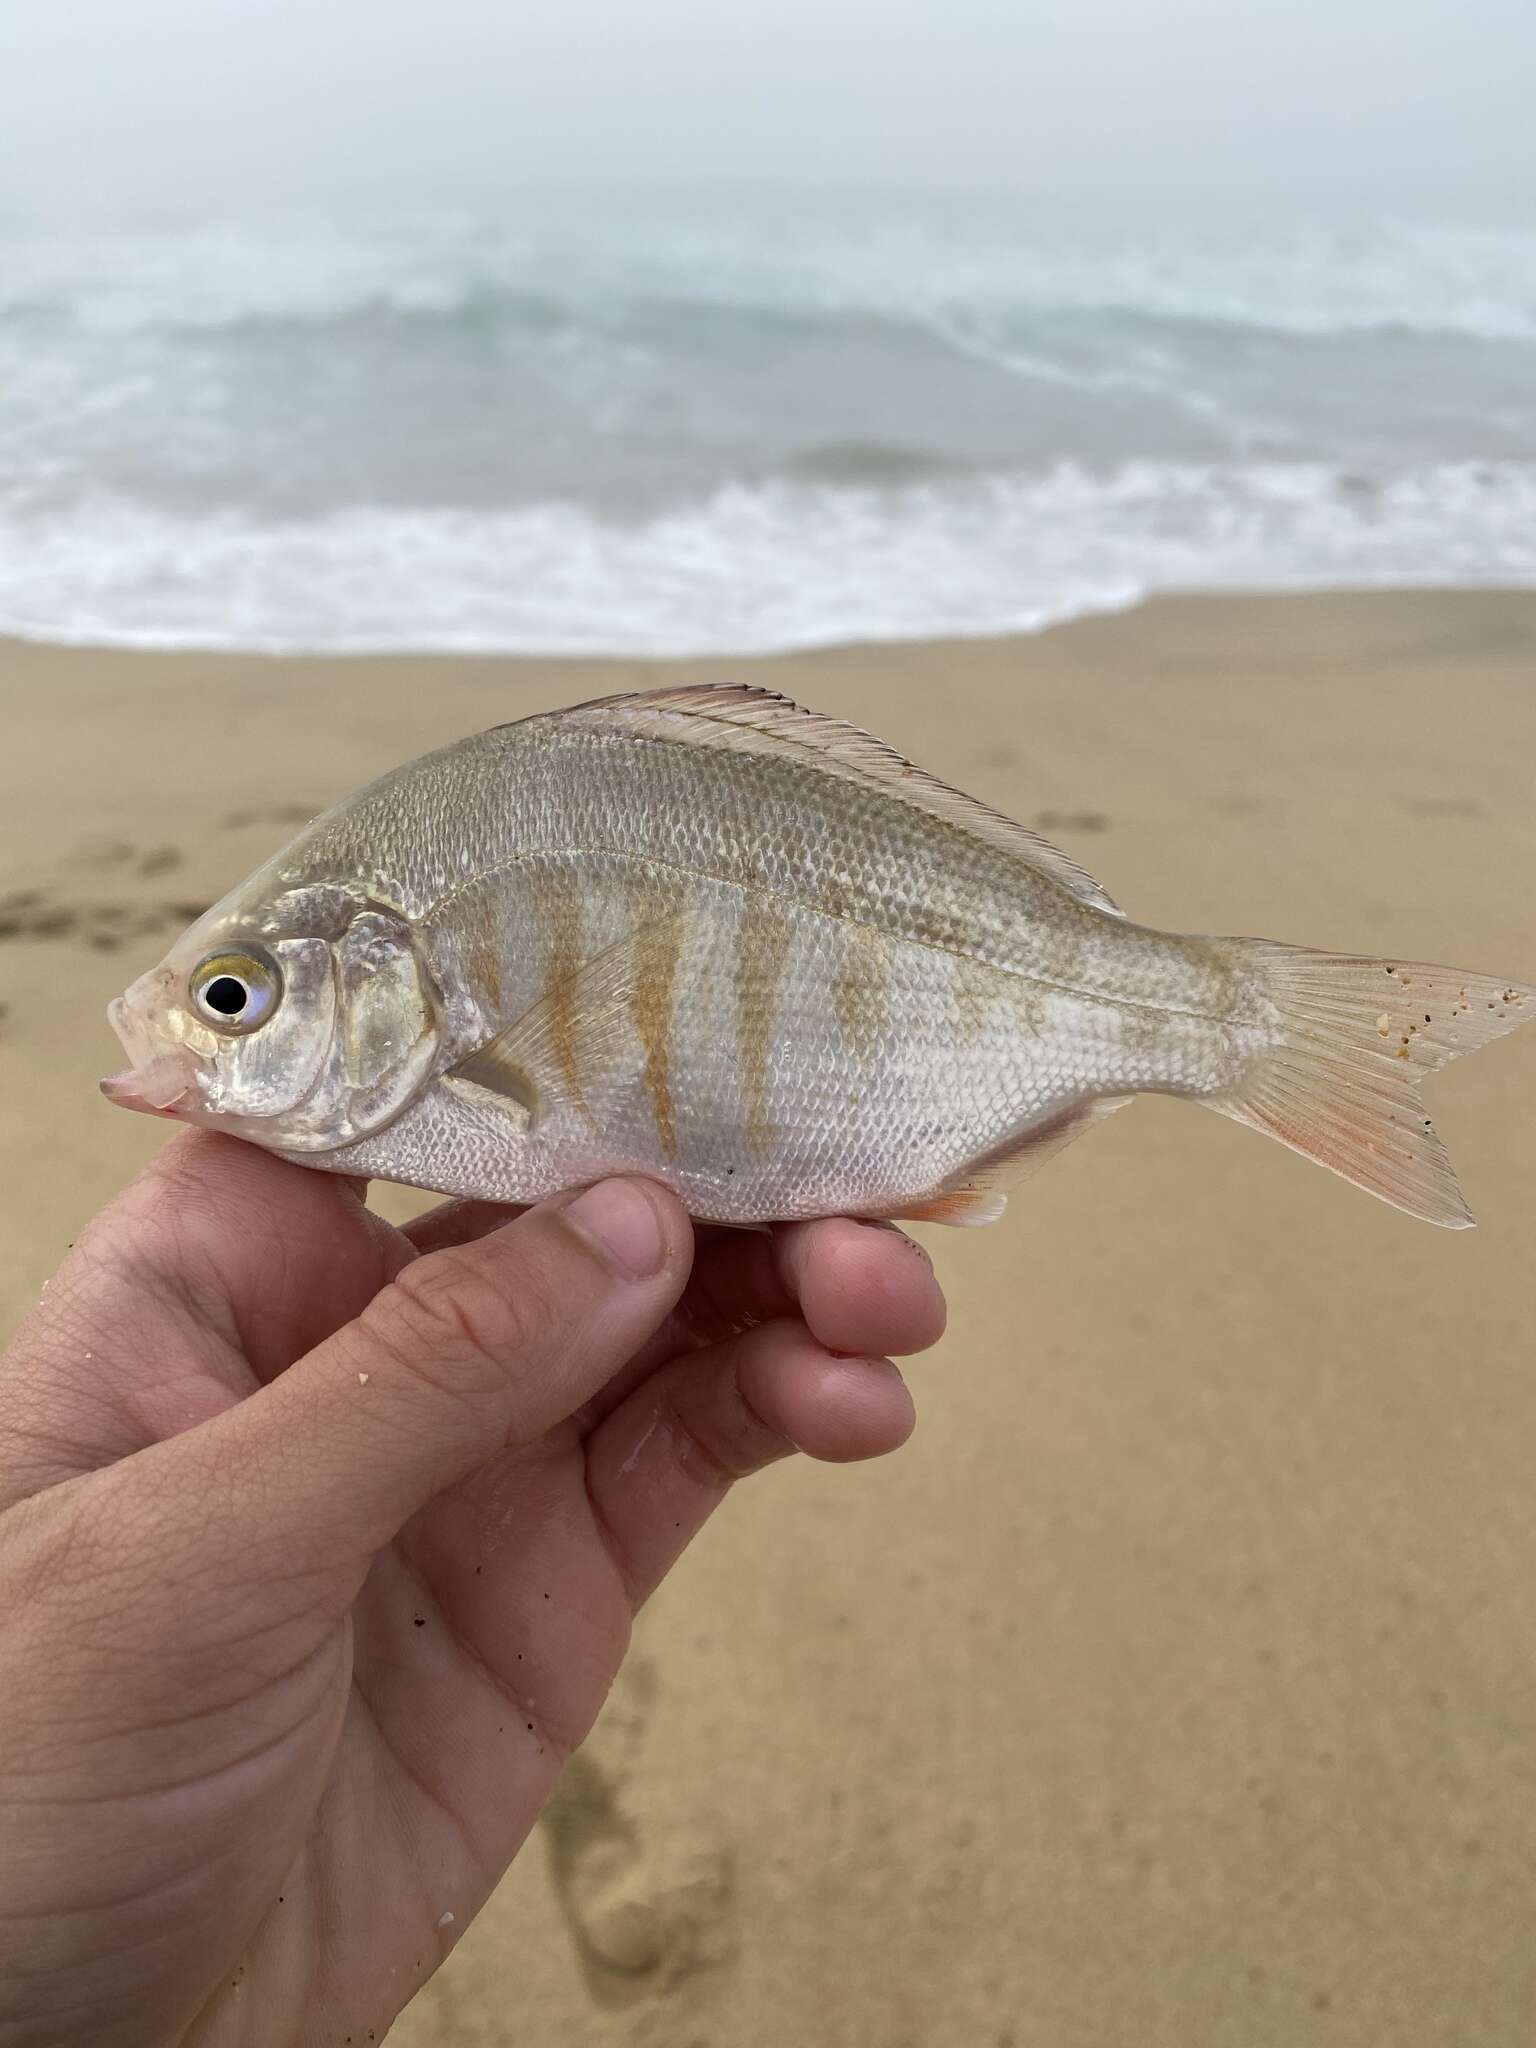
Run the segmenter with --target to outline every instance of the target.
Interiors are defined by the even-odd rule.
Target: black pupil
[[[246,1007],[249,997],[249,991],[244,983],[231,975],[219,975],[209,982],[204,991],[204,1000],[208,1007],[219,1014],[231,1017],[238,1016]]]

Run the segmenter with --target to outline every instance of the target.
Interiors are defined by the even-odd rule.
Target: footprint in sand
[[[198,918],[206,906],[199,903],[160,901],[141,902],[60,898],[40,890],[22,890],[0,897],[0,941],[65,941],[108,953],[135,941],[166,938]]]
[[[157,884],[185,863],[186,852],[171,843],[143,844],[117,838],[97,837],[78,842],[49,886],[31,886],[0,893],[0,941],[59,941],[107,953],[131,946],[154,951],[203,913],[205,902],[161,897]],[[110,874],[113,894],[97,893]]]
[[[1473,798],[1457,796],[1422,796],[1403,799],[1405,808],[1414,815],[1431,818],[1464,819],[1478,818],[1485,814],[1483,805]]]
[[[169,844],[141,847],[127,841],[98,839],[87,841],[77,849],[71,859],[71,865],[98,870],[106,869],[142,877],[151,877],[168,872],[182,865],[185,857],[181,849]]]
[[[300,826],[309,824],[317,814],[318,807],[296,804],[285,804],[271,807],[235,810],[225,815],[220,821],[223,829],[233,831],[243,830],[255,826]]]
[[[1108,829],[1109,821],[1105,814],[1095,811],[1076,811],[1044,810],[1035,814],[1034,827],[1043,832],[1097,833]]]
[[[733,1855],[707,1827],[657,1820],[645,1811],[643,1753],[655,1698],[654,1669],[641,1658],[630,1659],[593,1735],[567,1768],[543,1820],[555,1893],[573,1935],[585,1984],[597,2005],[626,2007],[646,1999],[687,2001],[728,1970],[737,1952]]]

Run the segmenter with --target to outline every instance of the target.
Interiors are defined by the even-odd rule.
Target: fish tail
[[[1256,984],[1278,1015],[1264,1045],[1249,1054],[1235,1081],[1201,1099],[1220,1112],[1269,1135],[1409,1214],[1452,1229],[1473,1225],[1445,1149],[1424,1111],[1419,1092],[1426,1074],[1536,1016],[1536,989],[1440,966],[1324,953],[1260,940],[1227,941],[1242,979]]]

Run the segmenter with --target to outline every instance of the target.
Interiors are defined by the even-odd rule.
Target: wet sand
[[[424,2048],[1296,2048],[1516,2048],[1536,2019],[1536,1032],[1491,1048],[1432,1083],[1430,1103],[1482,1228],[1453,1234],[1413,1223],[1254,1134],[1184,1104],[1149,1100],[1090,1135],[1020,1194],[995,1230],[930,1234],[954,1307],[945,1345],[911,1368],[922,1420],[911,1446],[878,1469],[781,1467],[742,1491],[642,1619],[634,1662],[546,1825],[449,1965],[390,2038]],[[1167,601],[1022,641],[847,649],[771,660],[666,664],[397,658],[321,661],[0,647],[0,1117],[7,1165],[0,1326],[9,1330],[85,1216],[161,1141],[160,1126],[110,1110],[94,1091],[113,1054],[101,1007],[197,911],[319,806],[414,751],[528,710],[666,678],[755,678],[870,726],[928,766],[1060,840],[1141,920],[1446,961],[1536,979],[1536,595],[1421,592]]]

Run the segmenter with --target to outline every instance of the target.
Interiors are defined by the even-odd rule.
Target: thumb
[[[691,1266],[689,1219],[673,1196],[650,1181],[614,1179],[540,1206],[480,1240],[426,1254],[409,1264],[350,1322],[260,1391],[194,1433],[217,1462],[222,1535],[244,1556],[277,1542],[286,1561],[330,1565],[377,1550],[428,1500],[506,1447],[530,1442],[578,1410],[657,1328],[680,1296]]]

